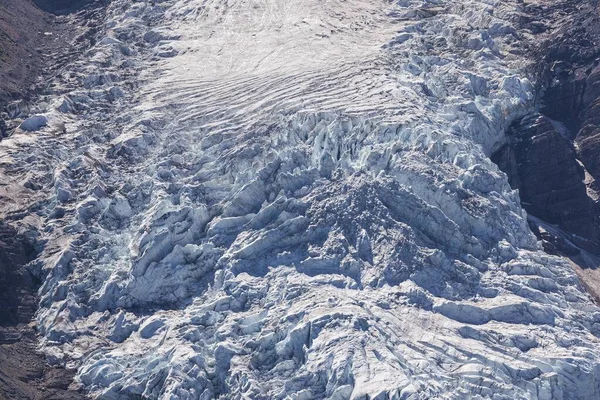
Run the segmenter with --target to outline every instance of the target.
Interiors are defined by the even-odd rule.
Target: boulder
[[[39,130],[48,124],[48,118],[42,115],[35,115],[28,118],[23,121],[19,126],[22,130],[30,132],[34,132]]]

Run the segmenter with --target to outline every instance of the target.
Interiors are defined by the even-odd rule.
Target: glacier
[[[111,0],[97,42],[52,82],[52,91],[33,106],[16,106],[13,118],[25,120],[15,134],[1,142],[2,215],[38,244],[39,256],[30,266],[42,280],[37,318],[41,349],[51,362],[77,370],[77,380],[94,399],[600,399],[600,311],[583,288],[567,258],[546,254],[530,229],[518,195],[489,156],[504,143],[508,125],[537,107],[529,48],[539,37],[517,25],[524,3],[517,0]]]

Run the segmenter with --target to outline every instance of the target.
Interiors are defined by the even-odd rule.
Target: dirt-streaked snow
[[[38,205],[21,224],[35,226],[45,246],[34,267],[44,276],[38,319],[44,350],[51,360],[78,369],[78,378],[96,398],[238,399],[590,399],[600,397],[600,314],[565,260],[545,254],[529,229],[516,192],[487,156],[502,142],[505,126],[533,107],[533,86],[525,75],[528,35],[513,25],[520,1],[247,0],[111,1],[105,36],[55,84],[67,93],[49,100],[40,132],[21,132],[8,139],[0,163],[20,182],[10,187],[10,196]]]

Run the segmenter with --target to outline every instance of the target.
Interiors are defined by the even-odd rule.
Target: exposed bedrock
[[[585,180],[585,169],[578,161],[576,150],[568,138],[559,132],[560,126],[543,115],[535,114],[523,118],[512,125],[507,133],[507,144],[492,157],[499,167],[508,174],[511,187],[519,189],[523,207],[532,215],[552,224],[556,224],[577,235],[574,237],[578,245],[593,250],[598,250],[595,245],[598,241],[597,206],[592,198],[588,196]]]
[[[514,122],[507,132],[507,143],[491,157],[507,175],[513,188],[519,189],[523,206],[529,213],[570,233],[569,240],[583,249],[596,253],[600,252],[600,209],[598,203],[596,179],[600,178],[600,69],[598,65],[600,30],[596,1],[577,2],[563,1],[548,7],[538,6],[529,10],[537,21],[556,20],[558,25],[551,37],[543,41],[537,50],[539,61],[537,75],[539,90],[539,113],[527,116]],[[523,21],[526,28],[531,22]]]
[[[579,156],[590,172],[596,180],[600,177],[600,69],[596,65],[587,78],[585,84],[585,89],[574,95],[582,97],[582,108],[579,118],[580,124],[578,132],[575,140],[579,148]]]

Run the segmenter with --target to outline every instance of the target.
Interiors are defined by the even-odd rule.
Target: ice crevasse
[[[20,224],[44,245],[32,266],[43,279],[37,316],[43,351],[51,361],[77,370],[77,379],[95,399],[600,399],[600,312],[582,287],[566,259],[545,254],[528,227],[526,215],[506,177],[488,158],[503,141],[508,124],[536,107],[527,49],[534,36],[515,25],[521,4],[518,0],[394,0],[111,0],[98,42],[55,80],[56,93],[45,99],[44,125],[7,138],[3,165],[28,165],[28,171],[20,170],[18,197],[37,206]]]

